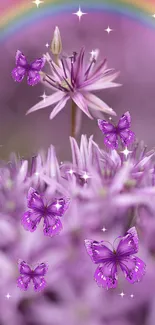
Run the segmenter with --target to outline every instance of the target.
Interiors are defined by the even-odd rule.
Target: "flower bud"
[[[54,32],[53,39],[51,45],[51,50],[54,55],[59,55],[61,53],[62,49],[62,45],[60,32],[58,27],[56,25]]]

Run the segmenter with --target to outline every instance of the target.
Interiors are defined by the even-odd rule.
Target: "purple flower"
[[[57,91],[48,97],[44,102],[44,100],[40,102],[28,110],[27,114],[54,104],[57,103],[57,104],[50,115],[50,119],[54,118],[65,106],[68,100],[71,99],[88,117],[92,119],[92,117],[88,109],[88,108],[98,110],[111,115],[116,115],[116,113],[106,104],[103,101],[93,94],[91,94],[91,91],[119,86],[119,84],[112,82],[119,74],[112,69],[107,69],[106,60],[103,60],[98,67],[94,68],[96,61],[95,57],[93,57],[87,67],[85,67],[84,60],[84,49],[82,48],[79,54],[73,52],[72,56],[68,58],[62,58],[59,62],[59,66],[53,62],[48,53],[46,56],[46,58],[50,65],[52,71],[52,75],[44,74],[42,78],[44,84],[50,87],[52,89]]]
[[[69,204],[69,199],[64,200],[63,198],[58,199],[49,204],[45,204],[42,197],[41,196],[37,191],[32,188],[29,189],[27,200],[29,209],[22,217],[22,224],[26,230],[33,232],[35,231],[42,218],[44,218],[44,235],[48,236],[52,236],[57,234],[61,231],[62,227],[62,224],[59,218],[63,216],[63,215],[67,209]]]

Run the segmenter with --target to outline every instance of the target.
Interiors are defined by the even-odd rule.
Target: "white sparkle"
[[[58,202],[58,200],[55,206],[57,209],[58,211],[61,207],[61,206]]]
[[[48,48],[50,46],[47,42],[45,46]]]
[[[89,178],[91,177],[85,172],[83,176],[81,177],[84,178],[85,181]]]
[[[39,172],[35,172],[35,175],[38,176],[39,176]]]
[[[107,29],[104,30],[108,33],[108,34],[113,31],[108,25]]]
[[[132,294],[129,296],[132,298],[135,296]]]
[[[155,14],[153,14],[152,17],[155,18]]]
[[[123,293],[119,294],[122,298],[126,295],[122,292]]]
[[[33,1],[33,3],[35,3],[37,7],[37,9],[42,2],[43,4],[43,1],[37,0]]]
[[[104,226],[102,229],[103,233],[104,232],[107,230]]]
[[[73,175],[74,171],[71,169],[68,171],[67,172],[71,175]]]
[[[99,50],[97,49],[95,50],[93,50],[90,52],[91,58],[90,57],[91,60],[94,59],[96,60],[99,54]]]
[[[88,13],[83,13],[81,10],[80,6],[79,5],[79,9],[76,13],[72,13],[78,16],[80,22],[81,17],[86,14]]]
[[[128,154],[133,152],[131,151],[129,151],[127,147],[122,151],[120,152],[123,153],[126,157],[127,159]]]
[[[8,299],[12,296],[8,293],[5,297]]]
[[[44,103],[47,97],[48,97],[45,93],[44,91],[43,95],[39,96],[44,100]]]
[[[109,117],[109,120],[112,120],[112,117]]]

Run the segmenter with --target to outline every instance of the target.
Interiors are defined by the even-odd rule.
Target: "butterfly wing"
[[[41,291],[45,288],[46,284],[46,282],[44,278],[45,274],[46,275],[48,268],[47,264],[43,263],[42,263],[38,265],[35,269],[33,273],[33,279],[32,277],[34,288],[34,290],[37,292]]]
[[[118,145],[118,138],[116,133],[109,133],[111,134],[107,134],[105,137],[104,141],[105,145],[111,149],[117,149]]]
[[[30,68],[28,72],[27,82],[28,84],[33,86],[37,84],[40,81],[41,77],[40,79],[40,75],[39,73],[45,64],[46,60],[45,58],[38,58],[40,59],[36,59],[30,66]]]
[[[99,242],[91,240],[85,240],[85,244],[87,252],[95,264],[100,264],[97,268],[94,275],[94,278],[98,285],[108,289],[111,288],[115,288],[117,285],[117,267],[114,259],[114,255],[112,251],[107,247],[104,244],[104,242]]]
[[[118,146],[118,140],[116,132],[116,128],[112,124],[105,120],[100,120],[99,118],[98,123],[98,125],[100,129],[105,136],[104,142],[106,146],[110,148],[111,149],[116,149]]]
[[[53,216],[55,216],[62,217],[68,208],[70,203],[70,199],[68,198],[62,198],[58,199],[55,199],[52,203],[48,208],[48,209]]]
[[[22,52],[18,50],[16,53],[16,68],[14,68],[12,72],[12,76],[15,81],[20,82],[22,81],[26,73],[27,65],[28,64],[26,58]]]
[[[140,258],[133,256],[132,256],[124,258],[120,263],[120,266],[127,280],[131,283],[139,282],[145,274],[146,265],[145,264]]]
[[[98,119],[98,125],[100,129],[104,135],[111,133],[114,133],[115,132],[115,128],[112,124],[105,120]]]
[[[35,231],[42,217],[42,213],[41,212],[44,207],[44,204],[42,199],[40,195],[35,189],[31,188],[30,188],[28,192],[27,201],[27,203],[29,210],[24,213],[22,217],[21,222],[25,229],[26,230],[33,232]]]
[[[50,215],[44,218],[44,225],[43,232],[44,230],[44,235],[47,236],[53,237],[55,235],[59,234],[62,229],[62,224],[59,218],[60,217],[54,217]]]
[[[44,208],[44,205],[43,200],[41,196],[36,190],[31,187],[30,188],[28,192],[27,200],[27,204],[28,208],[33,209],[31,210],[35,210],[37,211]]]
[[[31,280],[30,272],[31,274],[31,269],[28,264],[24,261],[23,261],[19,263],[19,271],[21,276],[19,278],[18,276],[17,282],[17,286],[22,290],[27,291],[28,288]]]
[[[122,142],[124,145],[128,145],[132,143],[134,141],[135,137],[135,136],[134,132],[130,130],[131,122],[131,117],[129,112],[125,112],[127,113],[123,114],[119,121],[117,128],[118,128],[120,137]]]
[[[141,280],[145,272],[146,265],[145,264],[142,260],[132,255],[135,254],[138,252],[138,237],[137,232],[135,227],[131,227],[128,231],[125,236],[121,239],[116,250],[119,257],[119,264],[126,278],[130,283],[134,283]]]
[[[125,235],[125,236],[122,237],[119,243],[116,251],[120,256],[123,255],[129,255],[136,254],[138,251],[138,235],[135,227],[133,227],[129,229]]]

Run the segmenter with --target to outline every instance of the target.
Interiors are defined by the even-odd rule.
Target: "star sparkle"
[[[5,297],[9,300],[11,296],[8,292],[7,295]]]
[[[135,296],[132,294],[129,296],[132,298]]]
[[[75,13],[72,14],[78,15],[77,16],[79,19],[80,22],[82,16],[88,14],[86,13],[82,12],[80,7],[79,5],[79,10]]]
[[[48,48],[50,46],[47,42],[45,46]]]
[[[91,177],[85,172],[83,176],[82,177],[85,181],[89,178]]]
[[[43,1],[37,0],[33,1],[34,5],[35,3],[37,7],[37,9],[42,2],[43,4]]]
[[[123,298],[125,296],[124,292],[121,292],[119,295]]]
[[[112,29],[108,26],[106,30],[105,28],[105,30],[108,34],[114,30]]]
[[[69,173],[71,175],[73,175],[74,171],[71,169],[68,171],[66,172]]]
[[[61,204],[58,203],[58,200],[55,206],[57,209],[58,211],[61,207]]]
[[[39,96],[44,100],[44,103],[47,97],[48,97],[45,93],[44,91],[43,95]]]
[[[101,230],[104,232],[107,231],[107,230],[104,226]]]
[[[123,153],[127,159],[128,154],[133,152],[131,151],[129,151],[127,147],[122,151],[120,152]]]

